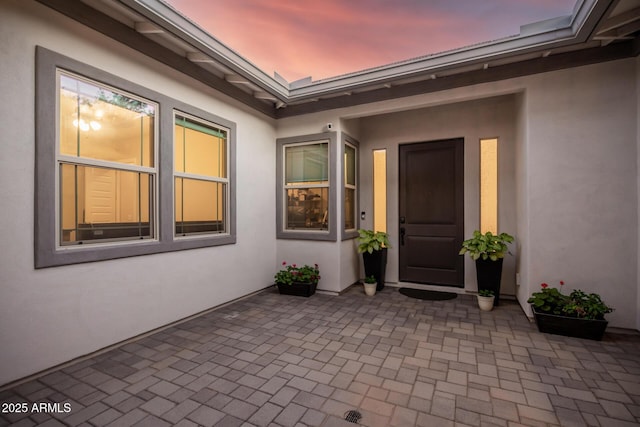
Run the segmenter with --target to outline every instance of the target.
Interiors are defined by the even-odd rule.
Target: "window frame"
[[[327,200],[327,206],[329,209],[329,197],[330,183],[329,174],[331,173],[329,140],[318,140],[318,141],[295,143],[284,145],[282,154],[284,167],[283,198],[284,203],[283,212],[283,229],[288,232],[297,231],[306,232],[311,231],[324,232],[328,232],[331,222],[330,216],[327,221],[328,226],[323,228],[288,228],[289,216],[289,209],[288,200],[289,190],[321,190],[326,189]],[[300,183],[296,182],[287,184],[287,150],[292,148],[301,147],[321,146],[326,144],[327,154],[327,162],[326,167],[327,173],[327,177],[326,181],[309,179]],[[310,183],[315,181],[318,183]]]
[[[89,65],[37,45],[36,54],[35,164],[34,261],[35,268],[41,268],[89,262],[231,244],[236,243],[236,192],[235,188],[236,152],[236,124],[230,121]],[[60,195],[57,187],[59,134],[58,99],[59,95],[57,77],[59,69],[100,85],[104,85],[152,102],[157,105],[156,124],[158,130],[155,167],[157,171],[155,186],[157,208],[154,213],[156,222],[156,233],[153,239],[114,241],[64,246],[59,245],[58,227],[60,203]],[[174,238],[173,161],[173,143],[174,109],[228,129],[227,155],[229,184],[228,193],[228,220],[227,233],[204,235],[193,238]]]
[[[359,142],[355,139],[346,134],[342,133],[342,149],[341,160],[342,180],[341,191],[342,213],[341,228],[342,240],[347,240],[359,237],[357,230],[360,228],[360,221],[359,208],[360,204],[359,189],[359,155]],[[346,189],[354,189],[354,229],[346,229],[346,214],[345,209],[346,193]],[[346,182],[346,159],[345,157],[347,146],[349,146],[354,149],[355,153],[354,152],[355,163],[354,167],[355,185],[351,185]]]
[[[155,102],[121,89],[88,78],[73,72],[56,67],[56,136],[55,147],[56,159],[55,190],[57,206],[55,210],[55,235],[57,248],[72,248],[85,244],[89,245],[108,244],[117,242],[140,243],[140,241],[157,240],[158,230],[157,224],[158,176],[158,149],[159,145],[157,112],[159,111],[159,105]],[[153,149],[153,166],[132,165],[115,161],[65,154],[61,153],[60,128],[60,99],[61,79],[62,75],[88,84],[95,85],[143,102],[150,104],[155,107]],[[65,244],[61,241],[62,233],[62,225],[60,200],[62,191],[60,184],[61,176],[60,168],[63,164],[79,166],[89,168],[97,168],[112,171],[120,171],[149,174],[151,182],[151,190],[149,196],[151,208],[149,219],[150,237],[137,237],[102,239],[97,239],[93,241],[81,241]]]
[[[174,163],[173,168],[172,192],[174,204],[173,216],[174,232],[173,234],[175,239],[187,239],[200,238],[213,235],[217,236],[221,236],[229,233],[228,228],[228,219],[230,215],[229,191],[230,185],[229,175],[230,169],[229,155],[227,153],[225,164],[226,177],[215,177],[185,172],[177,172]],[[184,235],[180,235],[176,233],[176,223],[175,200],[176,194],[175,179],[178,178],[225,184],[224,199],[224,210],[223,219],[225,217],[224,232],[195,232]],[[194,122],[206,127],[211,127],[226,132],[225,145],[225,154],[229,151],[230,130],[227,128],[211,121],[184,112],[179,110],[173,110],[174,130],[178,117]],[[175,140],[172,138],[172,147],[175,147]],[[175,159],[175,152],[172,150],[172,159]]]
[[[326,132],[322,133],[276,139],[276,196],[277,200],[276,219],[276,239],[316,240],[335,241],[337,236],[336,179],[336,163],[334,159],[337,147],[337,132]],[[328,160],[328,216],[329,220],[327,229],[317,230],[312,229],[306,230],[290,230],[286,228],[287,188],[285,182],[286,168],[285,149],[292,146],[311,145],[320,143],[328,143]]]

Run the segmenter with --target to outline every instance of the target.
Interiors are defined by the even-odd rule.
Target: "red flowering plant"
[[[276,284],[292,285],[294,282],[305,283],[313,283],[317,284],[321,277],[319,273],[318,263],[313,266],[306,265],[299,267],[295,264],[288,265],[285,260],[281,264],[285,267],[277,272],[274,278]]]
[[[615,310],[604,303],[599,295],[594,293],[588,294],[580,290],[574,290],[568,295],[562,294],[561,290],[549,287],[548,283],[541,283],[541,291],[533,293],[527,302],[538,312],[569,317],[603,320],[605,315]],[[560,287],[564,285],[564,281],[560,281]]]

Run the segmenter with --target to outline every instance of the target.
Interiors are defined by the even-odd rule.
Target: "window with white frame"
[[[285,224],[286,230],[328,230],[329,222],[334,220],[329,217],[329,144],[325,141],[287,145],[284,149],[285,174],[284,185],[286,197]]]
[[[59,245],[87,244],[115,240],[147,239],[156,236],[154,216],[157,210],[155,192],[157,169],[155,155],[157,151],[156,104],[150,101],[67,72],[59,71],[57,76],[59,92],[59,134],[57,150],[59,209]]]
[[[344,217],[344,230],[346,231],[355,230],[357,225],[357,150],[356,146],[348,142],[345,142],[344,147],[344,194],[343,203],[344,209],[343,213]]]
[[[276,236],[281,239],[317,240],[330,240],[335,241],[339,227],[337,220],[337,172],[341,167],[336,167],[337,153],[337,132],[325,132],[316,134],[291,137],[278,139],[276,146],[277,204],[276,219],[277,223]]]
[[[36,138],[35,267],[40,268],[235,243],[235,123],[44,48],[36,47]]]
[[[174,156],[174,178],[175,232],[176,236],[183,236],[206,233],[225,233],[227,229],[226,225],[228,204],[227,149],[227,130],[208,122],[180,114],[175,114]]]

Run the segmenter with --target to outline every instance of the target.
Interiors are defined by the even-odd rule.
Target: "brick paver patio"
[[[463,295],[454,300],[437,302],[409,299],[390,286],[373,297],[366,297],[360,288],[353,288],[340,297],[318,294],[310,298],[283,296],[271,289],[1,393],[2,409],[9,409],[8,403],[27,403],[27,414],[0,414],[0,425],[34,426],[82,425],[137,426],[354,426],[343,419],[348,410],[357,410],[362,416],[358,424],[369,426],[630,426],[640,424],[640,336],[608,332],[602,343],[538,333],[515,302],[505,301],[492,312],[480,312],[473,296]],[[32,403],[60,403],[56,413],[52,407],[34,413]]]

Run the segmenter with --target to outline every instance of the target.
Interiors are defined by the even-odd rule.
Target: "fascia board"
[[[337,91],[343,91],[349,88],[354,89],[361,86],[379,83],[384,83],[421,74],[434,74],[439,70],[452,68],[477,62],[488,61],[513,54],[557,46],[568,40],[572,40],[574,36],[570,28],[561,30],[546,34],[526,37],[526,41],[521,38],[498,42],[485,46],[479,47],[475,46],[441,54],[436,54],[428,58],[374,69],[339,78],[315,82],[307,86],[297,88],[290,90],[290,97],[291,101]]]
[[[291,102],[319,96],[323,94],[337,92],[373,84],[385,83],[400,78],[406,78],[421,74],[434,74],[439,70],[501,58],[513,54],[521,54],[536,50],[549,49],[587,40],[595,25],[610,4],[612,0],[582,0],[577,3],[571,16],[557,18],[523,26],[519,35],[478,46],[472,46],[399,63],[354,73],[340,77],[327,79],[292,88],[289,95]]]
[[[450,69],[459,66],[490,61],[514,54],[521,54],[536,50],[549,49],[587,40],[593,28],[613,0],[579,0],[576,4],[572,15],[523,26],[519,35],[480,45],[475,45],[411,60],[374,68],[337,77],[314,81],[308,79],[292,84],[270,76],[237,53],[216,39],[187,18],[160,0],[119,0],[159,26],[192,45],[284,102],[294,102],[342,91],[355,89],[374,84],[381,84],[424,74],[434,74],[439,70]]]
[[[289,94],[289,88],[276,78],[272,77],[227,46],[222,43],[181,14],[162,1],[154,0],[119,0],[119,1],[142,15],[150,21],[203,52],[230,69],[285,101]]]
[[[589,34],[593,28],[587,23],[594,18],[597,22],[605,12],[613,0],[579,0],[573,11],[571,25],[572,29],[576,35],[583,34],[585,38],[589,36]],[[593,27],[595,27],[595,23],[592,23]],[[584,33],[588,31],[585,35]]]

